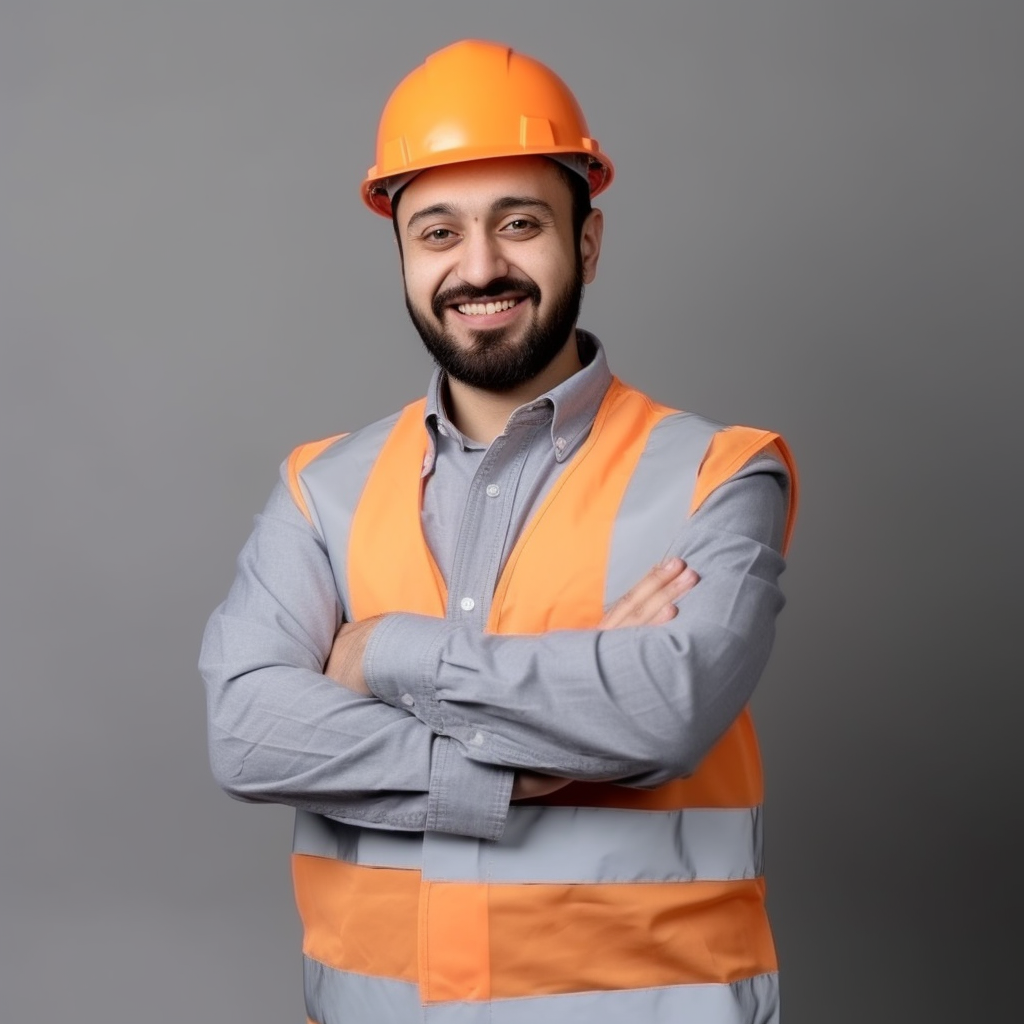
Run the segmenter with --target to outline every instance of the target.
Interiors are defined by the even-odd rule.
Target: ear
[[[580,249],[582,261],[583,277],[583,282],[588,285],[595,279],[603,234],[603,213],[600,209],[594,208],[589,213],[583,224],[580,239]]]

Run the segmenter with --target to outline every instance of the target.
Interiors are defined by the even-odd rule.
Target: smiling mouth
[[[455,308],[463,315],[472,316],[491,315],[513,308],[521,300],[517,299],[505,299],[480,303],[468,303],[458,304]]]

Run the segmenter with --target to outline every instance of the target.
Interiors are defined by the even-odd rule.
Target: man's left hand
[[[323,670],[325,675],[355,694],[366,696],[372,695],[366,684],[363,673],[363,658],[366,646],[373,630],[383,616],[376,616],[356,623],[343,623],[336,636],[327,662]]]

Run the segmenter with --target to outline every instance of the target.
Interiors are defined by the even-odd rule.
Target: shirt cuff
[[[514,771],[470,760],[463,754],[457,741],[447,737],[437,737],[433,747],[426,824],[427,830],[454,834],[487,840],[500,839],[505,826],[515,775]]]
[[[446,620],[408,613],[388,614],[374,629],[365,649],[363,660],[363,677],[371,693],[385,703],[413,714],[440,736],[447,734],[442,710],[438,703],[433,683],[441,645],[453,625]]]

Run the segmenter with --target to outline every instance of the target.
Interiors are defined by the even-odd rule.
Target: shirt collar
[[[550,439],[556,461],[564,461],[587,435],[612,379],[603,347],[594,334],[577,329],[577,341],[585,364],[581,370],[549,391],[515,410],[509,420],[509,425],[526,416],[534,417],[538,410],[546,409],[551,418]],[[444,406],[444,371],[435,367],[427,394],[424,418],[427,430],[428,446],[423,473],[432,472],[436,455],[436,436],[439,431],[452,438],[463,448],[481,448],[479,444],[465,437],[449,419]]]

